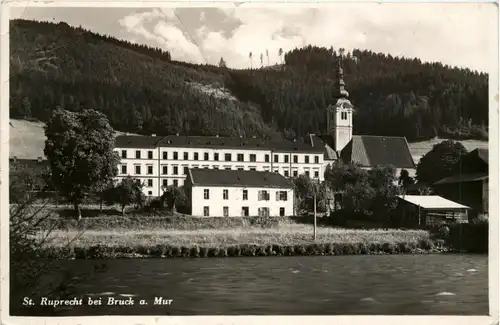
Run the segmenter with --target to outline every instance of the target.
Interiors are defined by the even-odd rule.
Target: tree
[[[249,52],[249,57],[251,65],[250,69],[251,68],[252,69],[253,68],[252,59],[253,56],[252,52]]]
[[[77,219],[81,219],[80,205],[88,194],[97,192],[112,180],[116,176],[118,171],[117,166],[120,160],[117,154],[113,151],[115,143],[114,132],[103,113],[92,110],[84,110],[79,113],[70,112],[59,108],[53,112],[52,117],[45,126],[45,133],[46,137],[44,153],[49,160],[53,184],[60,193],[73,203]]]
[[[409,174],[408,170],[404,169],[402,169],[399,176],[398,181],[398,185],[404,189],[405,190],[409,187],[407,186],[414,184],[415,182],[414,178],[410,177]]]
[[[220,66],[218,67],[225,68],[227,67],[225,60],[224,61],[223,57],[221,57],[218,65]]]
[[[261,53],[260,56],[261,67],[263,67],[263,53]]]
[[[120,183],[106,191],[107,192],[105,196],[108,204],[112,204],[116,203],[120,204],[122,215],[125,215],[125,208],[128,206],[134,204],[137,208],[143,205],[145,201],[145,196],[143,192],[144,183],[143,185],[139,179],[135,179],[129,176],[122,179]]]
[[[164,193],[163,193],[161,198],[166,204],[168,209],[173,212],[177,212],[177,207],[182,206],[184,207],[187,203],[188,199],[185,192],[183,187],[172,186],[168,186],[163,188]]]
[[[266,48],[266,54],[268,66],[270,65],[269,58],[269,52]]]
[[[279,58],[280,56],[281,62],[282,64],[283,62],[282,56],[283,54],[283,49],[281,48],[279,48],[278,53]]]
[[[22,203],[37,195],[34,191],[43,190],[47,185],[45,181],[45,170],[39,170],[18,165],[16,163],[12,163],[9,169],[9,201],[12,203]]]
[[[305,209],[309,210],[314,208],[313,203],[313,195],[316,194],[316,207],[318,212],[325,212],[325,199],[326,201],[325,185],[313,180],[309,177],[303,174],[302,174],[292,180],[294,187],[295,198],[295,202],[296,208],[301,209]]]
[[[467,151],[461,143],[451,140],[446,140],[433,146],[432,150],[425,154],[420,160],[417,166],[416,175],[418,181],[430,185],[443,178],[454,175],[460,172],[460,162],[462,157],[467,154]]]

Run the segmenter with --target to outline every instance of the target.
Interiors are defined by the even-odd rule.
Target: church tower
[[[342,59],[343,53],[343,49],[340,49],[338,59],[338,98],[336,104],[327,106],[327,133],[333,141],[333,149],[339,154],[345,146],[352,140],[353,132],[353,106],[348,98],[349,94],[345,88],[343,76]]]

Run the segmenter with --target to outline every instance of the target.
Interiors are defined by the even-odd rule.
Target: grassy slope
[[[10,157],[16,156],[21,159],[35,159],[38,157],[43,156],[43,152],[45,137],[43,128],[43,124],[44,123],[10,119]],[[420,158],[431,149],[433,145],[444,140],[442,139],[435,139],[427,141],[410,143],[410,150],[415,161],[417,163]],[[488,148],[488,141],[466,140],[461,140],[462,144],[470,151],[476,148]],[[117,132],[119,135],[121,132]]]

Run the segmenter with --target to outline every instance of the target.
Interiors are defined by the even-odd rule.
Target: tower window
[[[341,119],[343,120],[347,120],[347,112],[341,112]]]

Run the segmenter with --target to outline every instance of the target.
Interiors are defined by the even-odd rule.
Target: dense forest
[[[145,134],[171,134],[253,136],[268,138],[283,137],[301,137],[309,133],[321,133],[326,129],[325,108],[334,103],[337,95],[336,74],[336,52],[332,49],[310,46],[284,53],[283,64],[270,68],[258,68],[243,70],[232,70],[224,66],[198,65],[173,61],[167,51],[126,42],[61,23],[57,24],[22,20],[12,20],[10,31],[10,96],[10,114],[12,118],[29,118],[46,121],[57,106],[76,111],[88,107],[105,112],[115,130]],[[351,100],[355,107],[354,128],[355,134],[394,135],[406,136],[409,141],[440,137],[488,139],[488,75],[464,69],[453,68],[437,63],[423,63],[417,59],[398,58],[365,50],[355,50],[345,55],[344,64],[345,79]]]

